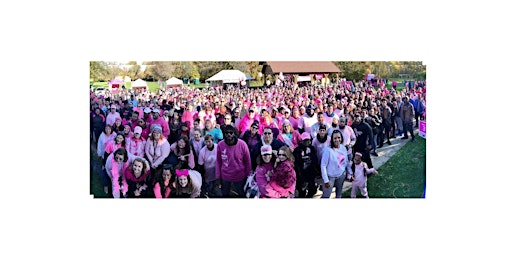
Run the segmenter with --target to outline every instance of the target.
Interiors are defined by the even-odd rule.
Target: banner
[[[426,139],[426,122],[424,121],[420,121],[419,124],[419,136],[420,136]]]

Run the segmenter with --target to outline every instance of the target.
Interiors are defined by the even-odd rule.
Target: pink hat
[[[306,132],[305,132],[301,134],[301,140],[311,139],[311,137],[310,133]]]
[[[140,126],[136,126],[134,129],[134,133],[138,133],[141,134],[142,132],[142,128]]]
[[[270,145],[264,145],[266,146],[262,146],[261,149],[261,155],[270,154],[272,154],[272,149]]]

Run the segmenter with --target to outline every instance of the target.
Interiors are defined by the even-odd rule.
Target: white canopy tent
[[[173,77],[172,77],[166,81],[166,85],[183,85],[183,81],[177,78]]]
[[[243,80],[250,80],[244,73],[238,70],[222,70],[213,76],[209,78],[206,80],[207,82],[216,81],[222,81],[223,85],[225,83],[238,83]]]
[[[140,91],[148,91],[149,89],[146,81],[143,80],[139,78],[133,82],[132,81],[131,87],[133,90]]]
[[[142,88],[146,87],[147,89],[147,82],[139,78],[140,79],[138,79],[131,84],[132,88],[139,88],[144,87]]]

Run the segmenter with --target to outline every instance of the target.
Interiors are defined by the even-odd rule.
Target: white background
[[[504,246],[511,228],[508,191],[511,166],[502,160],[509,158],[508,112],[510,89],[510,14],[502,1],[422,3],[413,5],[410,1],[364,1],[336,4],[332,1],[218,1],[122,1],[17,1],[4,4],[0,18],[2,25],[2,105],[5,114],[1,130],[4,135],[2,168],[2,255],[112,255],[116,253],[135,255],[162,253],[237,255],[242,253],[274,255],[316,255],[375,254],[404,255],[463,254],[510,255],[510,248]],[[126,61],[130,60],[227,61],[302,60],[351,61],[423,61],[427,66],[428,103],[427,184],[426,199],[318,200],[100,200],[89,195],[89,124],[88,113],[89,61]]]

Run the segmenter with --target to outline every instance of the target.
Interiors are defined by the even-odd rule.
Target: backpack
[[[256,182],[256,173],[255,171],[253,172],[248,177],[246,183],[244,187],[244,191],[246,192],[246,197],[249,198],[259,198],[260,196],[260,194],[258,186]]]

